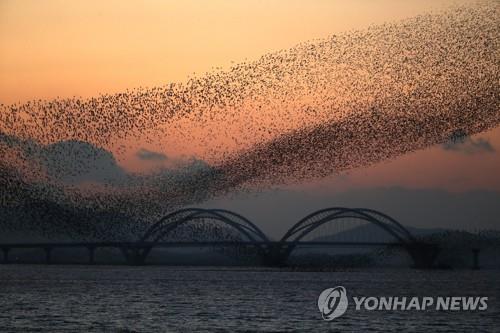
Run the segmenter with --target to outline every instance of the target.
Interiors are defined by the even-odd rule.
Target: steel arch
[[[269,240],[267,236],[262,232],[260,228],[258,228],[255,224],[245,217],[237,213],[233,212],[229,210],[221,209],[211,209],[212,212],[215,212],[229,215],[242,221],[253,229],[253,231],[259,235],[263,241],[267,241]]]
[[[219,209],[185,208],[166,215],[150,227],[141,238],[138,242],[143,242],[150,241],[157,242],[164,236],[178,227],[184,224],[194,220],[207,218],[216,220],[236,230],[241,234],[245,236],[250,240],[254,242],[267,242],[268,240],[264,233],[254,224],[249,220],[238,214],[227,210]]]
[[[369,209],[357,208],[333,207],[331,208],[321,209],[306,216],[290,228],[281,239],[282,242],[291,241],[298,242],[308,234],[325,223],[332,222],[342,218],[355,218],[369,222],[376,225],[391,235],[398,239],[401,243],[408,244],[414,242],[415,239],[411,233],[392,217],[377,211]],[[314,219],[320,217],[319,221]],[[323,215],[328,214],[327,217]]]

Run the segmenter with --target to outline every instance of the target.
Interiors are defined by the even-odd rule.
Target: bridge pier
[[[436,244],[417,242],[411,243],[413,244],[406,245],[406,248],[411,257],[413,261],[413,267],[419,269],[429,269],[434,267],[434,262],[441,249]]]
[[[53,248],[51,247],[45,247],[44,249],[46,257],[46,264],[50,264],[52,263],[51,261],[52,257],[51,255]]]
[[[144,265],[145,261],[145,260],[151,249],[152,248],[143,248],[132,246],[130,247],[121,247],[120,249],[125,258],[127,264],[132,265]]]
[[[281,267],[285,266],[289,256],[295,246],[293,245],[287,245],[280,243],[276,244],[271,244],[266,248],[261,250],[261,256],[263,260],[264,265],[269,266],[276,266]]]
[[[131,261],[132,261],[131,256],[129,252],[129,248],[125,247],[120,247],[120,251],[121,251],[125,259],[126,263],[130,265],[132,264]]]
[[[3,264],[7,264],[9,263],[9,259],[8,257],[10,250],[11,249],[7,247],[3,247],[2,249],[3,255]]]
[[[152,247],[144,247],[140,249],[139,248],[137,254],[139,262],[139,265],[144,265],[147,257],[151,251],[152,249]]]
[[[471,267],[475,270],[479,270],[480,269],[479,262],[479,257],[480,249],[478,248],[474,248],[472,249],[473,255],[473,267]]]
[[[95,251],[96,247],[94,246],[88,246],[87,248],[89,252],[89,261],[88,263],[92,265],[95,264]]]

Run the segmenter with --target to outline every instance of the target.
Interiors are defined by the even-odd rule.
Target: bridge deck
[[[31,248],[76,248],[80,247],[91,248],[137,248],[158,247],[162,248],[173,247],[189,247],[212,246],[261,246],[265,247],[280,246],[305,246],[310,247],[319,246],[323,247],[352,246],[368,247],[373,246],[401,246],[405,244],[394,242],[371,242],[337,241],[333,242],[325,241],[302,241],[298,242],[260,241],[250,241],[246,242],[230,241],[213,241],[187,242],[178,241],[174,242],[51,242],[17,243],[0,243],[0,249]]]
[[[332,242],[322,241],[314,242],[310,241],[292,242],[268,241],[250,241],[246,242],[230,241],[215,241],[185,242],[177,241],[175,242],[44,242],[22,243],[0,243],[0,249],[3,253],[3,261],[0,262],[6,264],[10,262],[9,257],[9,253],[14,249],[39,249],[45,251],[45,262],[49,265],[52,261],[52,253],[54,249],[71,249],[80,248],[87,249],[88,253],[88,264],[95,264],[95,250],[98,248],[114,248],[120,250],[128,263],[136,264],[140,264],[144,263],[146,257],[153,248],[205,247],[253,247],[258,249],[264,251],[266,257],[275,253],[291,252],[295,248],[301,248],[305,247],[310,248],[345,247],[368,247],[405,246],[401,243],[379,242]],[[137,262],[137,258],[142,258],[138,261]]]

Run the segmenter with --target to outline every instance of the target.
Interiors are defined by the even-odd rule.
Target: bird
[[[31,101],[0,106],[0,230],[17,230],[51,239],[128,240],[141,233],[168,211],[238,191],[259,190],[278,185],[304,182],[375,164],[461,136],[469,136],[492,128],[500,124],[499,97],[499,7],[492,3],[486,2],[460,6],[434,13],[304,42],[290,48],[265,54],[255,60],[236,63],[226,70],[218,68],[199,76],[194,75],[185,82],[153,87],[140,87],[113,94],[105,93],[89,98],[74,97]],[[118,162],[134,149],[137,142],[172,144],[178,150],[186,150],[187,158],[181,158],[171,167],[144,173],[123,172],[120,177],[106,176],[90,187],[75,181],[97,169],[97,162],[104,161],[119,171]],[[179,237],[206,233],[203,228],[186,230]],[[213,229],[216,237],[236,237],[225,230]]]

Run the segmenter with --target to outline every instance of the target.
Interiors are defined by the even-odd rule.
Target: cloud
[[[484,138],[479,138],[475,139],[468,136],[455,136],[447,142],[442,145],[443,149],[449,151],[453,151],[469,155],[477,154],[482,153],[491,153],[495,152],[495,148],[491,144],[488,139]]]
[[[130,187],[135,191],[142,189],[156,190],[168,197],[174,189],[175,195],[179,200],[179,204],[192,203],[192,200],[201,201],[211,196],[211,191],[223,187],[225,178],[204,161],[196,158],[180,159],[172,159],[163,154],[141,148],[137,153],[143,160],[173,162],[168,167],[164,165],[160,168],[146,173],[129,173],[118,164],[112,152],[84,141],[74,140],[60,141],[49,145],[45,145],[29,140],[24,140],[0,132],[0,153],[9,150],[16,150],[20,152],[29,167],[26,171],[30,173],[39,170],[53,181],[59,182],[63,185],[72,185],[90,182],[105,185],[117,186],[123,189]],[[164,199],[151,197],[152,201]]]
[[[41,160],[50,175],[67,183],[79,183],[87,181],[103,183],[117,184],[123,182],[126,178],[126,173],[117,163],[112,153],[102,148],[97,147],[87,142],[74,140],[69,140],[42,147],[43,156]]]
[[[70,184],[75,184],[88,181],[92,182],[116,184],[123,183],[127,178],[127,174],[117,163],[112,153],[85,141],[73,140],[60,141],[49,145],[44,145],[32,140],[25,140],[0,132],[0,144],[4,145],[0,148],[0,152],[5,153],[10,150],[13,150],[21,152],[25,161],[29,163],[30,167],[30,172],[36,172],[38,166],[41,166],[44,171],[53,179]]]
[[[142,148],[138,151],[137,151],[136,155],[139,159],[149,161],[163,161],[167,160],[167,156],[165,154],[149,150]]]

